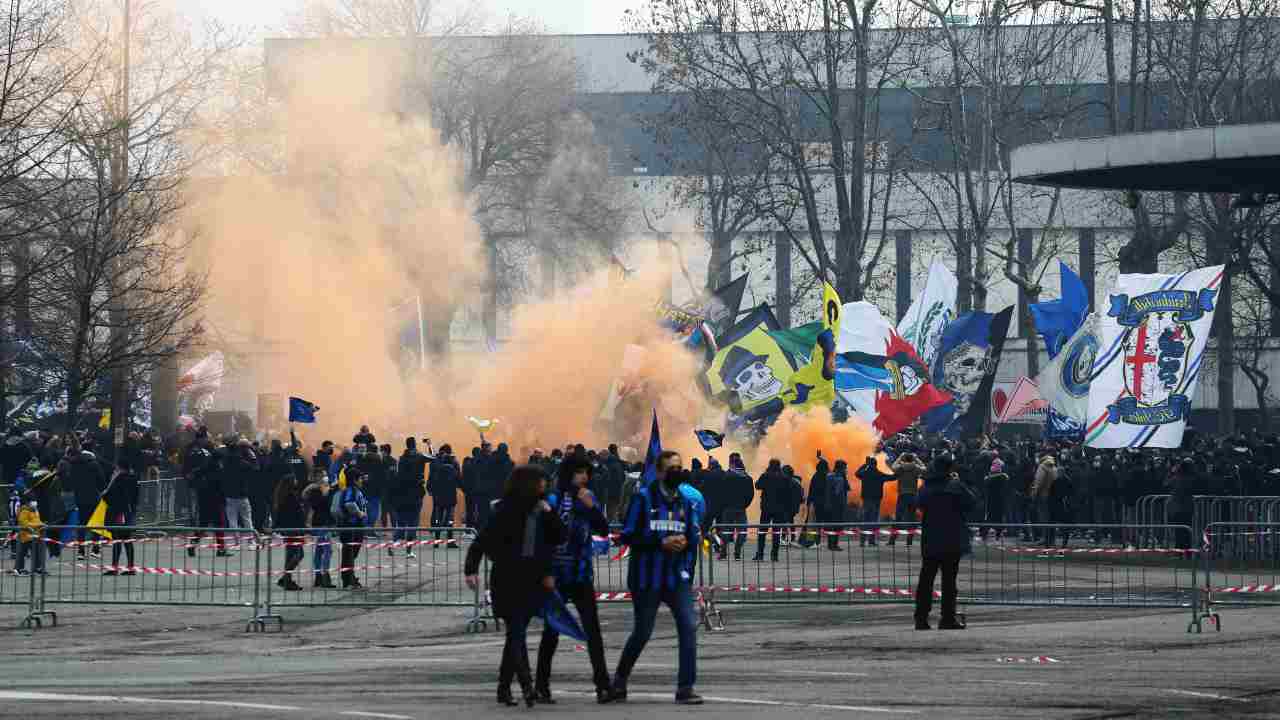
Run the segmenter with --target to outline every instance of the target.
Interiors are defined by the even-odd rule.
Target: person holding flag
[[[688,477],[678,452],[661,450],[655,414],[652,436],[641,483],[629,503],[622,532],[622,544],[629,546],[628,589],[632,593],[634,619],[633,630],[626,643],[615,674],[610,700],[626,702],[628,679],[654,629],[659,606],[665,604],[670,608],[675,619],[678,638],[678,676],[675,700],[678,704],[699,705],[704,701],[695,691],[697,618],[694,611],[692,582],[701,536],[698,503],[680,489]]]

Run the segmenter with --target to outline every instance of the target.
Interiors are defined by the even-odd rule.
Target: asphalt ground
[[[466,634],[461,608],[292,608],[282,633],[244,633],[248,609],[60,605],[57,628],[18,630],[19,608],[0,607],[0,716],[30,718],[447,718],[503,718],[524,715],[551,716],[773,718],[799,713],[808,718],[1083,718],[1280,717],[1280,678],[1273,655],[1280,636],[1280,608],[1235,608],[1224,611],[1222,632],[1186,633],[1189,612],[1090,608],[968,607],[968,631],[914,631],[909,605],[724,605],[726,631],[699,634],[699,690],[709,701],[701,709],[674,706],[675,630],[665,614],[633,677],[629,704],[601,707],[594,703],[586,654],[570,641],[562,642],[554,676],[557,706],[503,709],[493,701],[501,637],[495,633]],[[630,625],[629,605],[616,602],[603,609],[607,658],[615,664]]]

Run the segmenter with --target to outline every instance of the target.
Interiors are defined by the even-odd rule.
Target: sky
[[[623,32],[622,16],[626,8],[638,8],[644,0],[469,0],[483,8],[489,17],[498,20],[514,15],[519,17],[536,19],[552,33],[571,34],[614,33]],[[296,0],[174,0],[183,3],[190,3],[193,10],[216,18],[232,25],[255,28],[258,35],[272,35],[271,29],[279,26],[285,17],[297,4]]]

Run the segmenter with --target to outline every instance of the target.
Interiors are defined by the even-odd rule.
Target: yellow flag
[[[841,302],[836,290],[828,283],[823,283],[823,330],[811,352],[810,363],[792,374],[781,396],[788,405],[804,409],[821,406],[829,406],[835,400],[834,379],[835,350],[840,331]]]
[[[337,486],[339,490],[345,490],[347,486],[347,480],[345,471],[345,467],[340,469],[338,477]]]
[[[107,502],[101,499],[95,510],[85,525],[90,528],[93,533],[103,536],[106,540],[111,540],[113,537],[111,532],[101,528],[106,524]]]
[[[99,423],[99,429],[106,430],[110,429],[111,417],[111,409],[106,409],[102,411]]]

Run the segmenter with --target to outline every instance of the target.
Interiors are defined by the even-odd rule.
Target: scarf
[[[535,557],[536,546],[540,521],[540,507],[536,504],[534,508],[526,518],[521,557],[527,559],[531,559]]]

